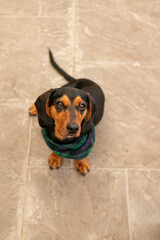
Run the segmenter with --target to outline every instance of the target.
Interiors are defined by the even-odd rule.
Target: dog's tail
[[[76,79],[72,77],[68,74],[55,62],[54,58],[50,49],[49,50],[49,55],[50,61],[52,65],[64,78],[70,82],[72,82],[76,81]]]

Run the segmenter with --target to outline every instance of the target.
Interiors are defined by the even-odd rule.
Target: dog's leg
[[[32,105],[29,110],[29,114],[32,115],[38,115],[38,113],[35,105]]]
[[[54,169],[56,169],[57,167],[57,169],[61,167],[62,163],[62,158],[53,152],[49,157],[48,162],[49,162],[49,166],[51,170]]]
[[[78,171],[83,175],[85,176],[89,171],[90,170],[90,166],[87,159],[85,158],[81,160],[76,160],[75,162],[75,166]]]

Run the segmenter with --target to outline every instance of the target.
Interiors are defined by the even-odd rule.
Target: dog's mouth
[[[56,131],[57,133],[56,134],[57,138],[64,139],[69,139],[77,137],[79,137],[80,134],[78,133],[65,133],[61,130],[56,129],[58,130]]]
[[[80,133],[81,132],[73,133],[68,133],[67,131],[67,133],[62,130],[59,130],[57,129],[58,134],[63,138],[68,139],[76,137],[79,137]]]
[[[72,138],[77,137],[77,134],[67,134],[66,138]]]
[[[78,132],[76,133],[67,133],[66,138],[70,138],[79,137],[79,133]]]

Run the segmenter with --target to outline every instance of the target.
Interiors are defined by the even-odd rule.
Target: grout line
[[[38,17],[41,17],[42,15],[42,7],[41,0],[39,0],[39,10]]]
[[[28,172],[28,168],[30,155],[31,141],[32,124],[33,120],[32,119],[34,118],[30,117],[29,124],[29,130],[28,143],[27,154],[25,168],[24,184],[24,191],[23,195],[24,193],[23,200],[22,211],[21,232],[21,240],[23,240],[23,236],[24,220],[24,211],[25,207],[26,193],[27,188]]]
[[[130,209],[129,194],[129,190],[128,177],[128,172],[129,171],[125,170],[125,174],[126,188],[126,198],[127,206],[128,220],[129,235],[129,239],[132,240],[133,239],[132,236],[131,220]]]
[[[151,169],[147,168],[109,168],[101,167],[99,168],[93,168],[91,169],[96,170],[103,171],[101,170],[106,170],[110,171],[108,170],[115,171],[126,171],[124,170],[131,171],[160,171],[160,168],[149,168]]]
[[[48,169],[51,171],[57,170],[59,169],[55,169],[50,170],[48,164],[47,166],[29,166],[26,168],[31,169]],[[68,169],[68,170],[72,168],[68,167],[63,167],[65,166],[59,168],[63,170],[66,169],[64,170]],[[73,167],[72,169],[74,169]]]
[[[18,19],[23,18],[27,18],[25,19],[32,18],[30,19],[35,18],[49,18],[47,19],[51,18],[55,18],[54,14],[52,17],[52,15],[48,16],[46,15],[42,15],[42,6],[40,3],[39,7],[39,11],[37,15],[26,15],[20,14],[22,15],[18,14],[20,15],[16,14],[18,15],[14,14],[16,15],[12,14],[3,14],[5,15],[0,14],[0,18],[16,18]],[[56,16],[56,19],[67,19],[67,17],[63,16],[65,17],[61,16]]]
[[[153,168],[149,169],[143,168],[105,168],[101,167],[103,168],[91,168],[91,172],[92,170],[95,171],[160,171],[160,169]],[[42,165],[42,166],[31,165],[26,168],[30,169],[34,168],[39,169],[47,169],[48,167],[48,165],[44,165],[46,166]],[[62,166],[61,169],[69,169],[73,170],[76,168],[72,166],[74,165],[71,166]],[[70,161],[73,162],[73,160]]]
[[[76,16],[75,9],[75,0],[72,0],[72,10],[73,8],[72,13],[72,56],[73,60],[71,61],[73,61],[72,74],[73,78],[75,75],[75,57],[76,59],[75,54],[75,44],[76,40],[75,29],[75,14]],[[70,168],[72,168],[72,160],[70,160]]]
[[[73,66],[72,73],[74,77],[75,74],[75,69],[76,55],[75,51],[76,37],[76,30],[75,26],[76,20],[76,4],[75,0],[73,0],[73,7],[72,22],[73,27],[72,36],[72,50],[73,62]]]
[[[106,61],[95,62],[93,61],[94,62],[90,61],[87,62],[79,60],[76,62],[80,65],[88,66],[88,67],[93,65],[96,66],[102,66],[104,65],[108,67],[113,67],[113,68],[121,66],[126,68],[127,67],[133,68],[134,69],[138,69],[149,68],[153,69],[151,68],[159,69],[160,67],[159,65],[147,65],[143,64],[143,61],[140,66],[134,66],[134,61],[130,63],[126,61],[127,62],[120,62],[108,61],[110,62]]]

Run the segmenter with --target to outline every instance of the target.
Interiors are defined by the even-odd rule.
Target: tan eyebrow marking
[[[71,103],[68,97],[66,96],[68,95],[63,95],[63,98],[62,96],[61,100],[64,105],[64,106],[68,106],[72,104]]]
[[[73,102],[76,107],[78,107],[81,102],[83,101],[80,96],[79,96],[75,98],[74,102]]]

